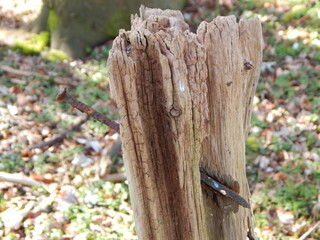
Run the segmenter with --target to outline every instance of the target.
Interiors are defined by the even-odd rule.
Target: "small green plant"
[[[62,230],[60,229],[54,228],[50,230],[50,234],[49,239],[55,240],[56,239],[61,239],[64,234]]]
[[[100,60],[107,59],[109,57],[109,53],[112,47],[111,45],[109,46],[105,46],[98,48],[93,49],[91,48],[86,48],[86,52],[91,56],[89,57],[95,58],[92,60]]]
[[[292,146],[292,144],[288,142],[283,140],[280,138],[273,136],[272,139],[270,146],[269,145],[268,149],[276,153],[278,153],[282,151],[282,150],[286,150],[287,151],[291,150]]]
[[[15,233],[10,233],[4,237],[3,240],[15,240],[19,238],[19,235]]]
[[[317,85],[318,79],[318,73],[312,71],[308,71],[306,70],[302,72],[290,72],[286,74],[281,75],[275,79],[274,85],[272,87],[272,94],[273,98],[292,98],[299,94],[294,88],[294,86],[297,86],[300,82],[300,84],[304,84],[306,87],[303,91],[308,97],[311,100],[317,96],[317,93],[320,89],[320,87],[318,83]]]
[[[254,215],[255,215],[256,226],[260,228],[261,230],[264,227],[269,225],[269,223],[267,215],[267,211],[265,209],[261,211],[257,211],[257,208]]]
[[[268,122],[263,121],[259,120],[256,114],[254,113],[252,114],[252,118],[251,122],[252,126],[256,126],[261,128],[265,128],[269,125]]]
[[[275,84],[276,85],[282,88],[286,88],[291,86],[292,84],[292,83],[289,78],[289,75],[287,74],[283,74],[285,75],[282,75],[277,78],[276,77]]]
[[[301,50],[302,49],[300,49],[302,45],[301,46],[298,42],[297,44],[299,45],[294,45],[294,43],[290,41],[291,42],[286,42],[277,44],[275,47],[275,51],[276,55],[282,58],[288,56],[297,57],[297,56]],[[293,47],[296,46],[298,47]]]
[[[285,206],[285,210],[293,210],[293,211],[297,218],[301,215],[308,215],[308,210],[312,207],[310,203],[316,200],[317,192],[317,186],[313,184],[305,182],[297,184],[287,179],[282,187],[277,187],[277,193],[275,197],[275,201],[278,206]]]
[[[303,135],[306,139],[306,144],[308,148],[312,147],[317,141],[317,137],[316,133],[310,131],[306,131],[306,133],[305,131]]]
[[[47,172],[48,165],[47,164],[48,155],[44,154],[38,154],[40,155],[35,155],[33,159],[33,170],[34,172],[39,174],[43,174]]]
[[[316,63],[320,63],[320,51],[315,51],[313,58],[314,61],[316,61]]]
[[[83,146],[76,146],[78,147],[73,147],[67,148],[62,150],[60,154],[61,155],[61,159],[71,158],[75,155],[80,154],[83,150]]]
[[[20,155],[16,153],[12,153],[2,156],[0,156],[0,171],[11,172],[17,172],[24,164],[23,160],[22,160]]]
[[[31,113],[32,118],[37,122],[40,123],[50,122],[54,120],[54,116],[55,116],[53,111],[50,109],[47,108],[42,111],[44,112],[38,113]]]
[[[93,131],[94,131],[95,135],[98,136],[106,134],[107,130],[108,132],[108,127],[105,125],[95,120],[89,120],[88,123],[88,128]]]

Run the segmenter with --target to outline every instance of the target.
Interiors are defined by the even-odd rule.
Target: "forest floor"
[[[38,11],[34,6],[38,1],[0,0],[0,181],[0,196],[0,239],[136,239],[127,182],[105,181],[105,174],[100,174],[102,161],[106,163],[109,176],[123,176],[124,170],[121,154],[111,159],[106,158],[107,152],[115,146],[118,134],[96,121],[87,119],[83,114],[67,105],[56,103],[55,98],[60,88],[68,87],[71,93],[82,101],[116,120],[118,116],[116,106],[110,99],[106,63],[111,41],[90,50],[85,59],[67,59],[59,61],[48,58],[47,49],[36,55],[25,55],[14,45],[21,34],[22,26],[31,21]],[[233,14],[240,18],[260,17],[262,23],[265,45],[261,75],[254,102],[251,131],[247,141],[247,174],[252,193],[253,210],[256,218],[256,231],[261,239],[320,239],[320,39],[320,3],[315,0],[251,1],[240,1],[232,11],[204,0],[202,5],[186,8],[183,14],[193,30],[203,20],[211,21],[216,16]],[[55,138],[54,144],[46,142]],[[78,129],[71,129],[78,124]]]

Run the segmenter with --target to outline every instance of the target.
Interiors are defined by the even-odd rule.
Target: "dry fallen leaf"
[[[18,108],[14,105],[9,104],[8,106],[7,104],[7,109],[8,109],[10,114],[13,115],[17,115],[19,112]]]
[[[52,174],[48,173],[44,175],[41,175],[36,173],[32,173],[31,176],[34,180],[40,181],[45,183],[49,183],[53,182],[54,178],[54,176]]]
[[[35,205],[35,202],[33,201],[29,201],[22,210],[14,209],[15,208],[10,208],[5,211],[1,214],[2,216],[2,220],[5,227],[8,228],[16,230],[20,228],[21,225],[23,220],[29,213]]]
[[[284,181],[289,178],[288,177],[285,173],[282,172],[278,172],[273,175],[273,180],[276,181]]]
[[[85,167],[90,165],[94,162],[93,161],[92,159],[88,157],[83,154],[79,154],[81,155],[77,155],[72,161],[73,166],[74,165],[78,165],[82,167]]]
[[[259,156],[255,159],[254,163],[258,165],[260,169],[265,169],[269,166],[270,162],[270,159],[265,156]]]
[[[99,224],[101,224],[106,218],[106,216],[102,215],[93,215],[91,219],[94,223]]]
[[[284,209],[280,208],[279,207],[276,211],[278,219],[279,219],[281,223],[286,224],[292,224],[294,223],[294,219],[293,212],[291,211],[285,211]]]
[[[270,237],[272,237],[274,234],[270,226],[264,226],[261,233],[262,233],[262,235]]]
[[[10,86],[9,92],[13,94],[18,94],[22,92],[22,89],[18,86],[12,86],[11,88]]]

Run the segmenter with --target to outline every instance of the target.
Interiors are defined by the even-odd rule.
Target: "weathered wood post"
[[[144,240],[176,240],[215,239],[219,240],[246,239],[248,229],[253,236],[253,219],[251,210],[239,206],[232,200],[201,186],[199,166],[216,180],[237,192],[248,201],[250,196],[245,171],[245,142],[250,118],[252,101],[258,79],[262,55],[262,34],[259,19],[244,20],[237,23],[235,17],[218,17],[210,23],[202,23],[199,27],[197,34],[189,32],[188,27],[179,11],[140,8],[140,15],[132,18],[132,31],[122,31],[114,41],[108,62],[112,95],[118,105],[121,121],[121,137],[123,145],[123,154],[138,237]]]

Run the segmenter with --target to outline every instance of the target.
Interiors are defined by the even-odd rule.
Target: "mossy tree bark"
[[[141,4],[146,4],[150,7],[155,7],[175,9],[181,9],[188,2],[185,0],[138,0],[119,0],[115,1],[111,0],[46,0],[38,17],[32,26],[32,31],[36,32],[45,31],[49,31],[51,36],[51,49],[55,49],[60,50],[72,57],[83,57],[86,53],[86,49],[102,43],[118,35],[120,28],[130,29],[130,15],[136,12]]]
[[[230,199],[201,187],[199,166],[219,181],[249,201],[250,194],[245,172],[245,140],[248,129],[255,87],[258,80],[262,54],[262,33],[259,19],[243,20],[237,23],[235,17],[218,17],[210,23],[202,23],[196,34],[189,32],[188,27],[179,11],[162,11],[158,9],[141,9],[140,17],[133,17],[131,31],[122,31],[114,41],[108,62],[111,80],[111,91],[119,109],[121,121],[121,135],[123,146],[123,152],[137,232],[139,239],[212,239],[226,240],[235,239],[246,239],[248,229],[253,237],[253,218],[251,210],[240,207]]]

